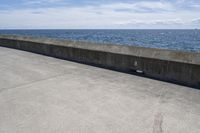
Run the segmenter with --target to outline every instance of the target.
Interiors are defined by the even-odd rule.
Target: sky
[[[0,29],[189,29],[200,28],[200,0],[0,0]]]

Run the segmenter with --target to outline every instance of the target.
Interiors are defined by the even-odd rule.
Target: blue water
[[[185,51],[200,52],[200,30],[0,30],[0,34],[5,34],[26,35],[38,37],[43,37],[58,38],[70,40],[78,40],[94,42],[105,43],[109,43],[123,45],[139,46],[143,47],[158,48],[165,49],[178,50]]]

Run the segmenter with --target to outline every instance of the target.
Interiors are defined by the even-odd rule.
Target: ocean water
[[[122,45],[137,46],[153,48],[167,49],[185,51],[196,52],[200,52],[200,30],[0,30],[0,34],[4,34],[25,35],[37,37],[44,37],[57,38],[71,40],[77,40],[94,42],[103,43],[108,43]]]

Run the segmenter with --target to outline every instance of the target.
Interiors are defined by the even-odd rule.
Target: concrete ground
[[[127,74],[104,69],[62,60],[26,52],[17,50],[0,47],[0,133],[200,133],[200,90],[154,80]]]

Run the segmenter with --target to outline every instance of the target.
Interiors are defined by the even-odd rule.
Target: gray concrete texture
[[[159,81],[142,77],[90,66],[73,62],[67,61],[45,56],[17,50],[0,47],[0,133],[200,133],[200,90]]]
[[[162,80],[181,84],[194,87],[196,88],[200,88],[200,53],[195,53],[167,50],[154,49],[150,48],[145,48],[130,46],[123,46],[107,44],[98,44],[86,42],[68,41],[64,40],[60,40],[45,38],[37,38],[21,36],[11,36],[0,36],[0,45],[6,47],[14,48],[32,52],[46,55],[63,59],[77,61],[83,63],[99,66],[121,71],[128,72],[134,72],[138,70],[143,72],[144,76],[150,77]]]

